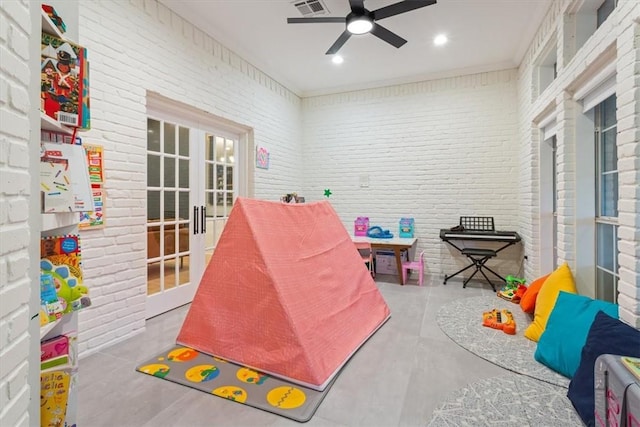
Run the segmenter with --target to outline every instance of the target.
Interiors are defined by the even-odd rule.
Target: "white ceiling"
[[[436,4],[384,19],[376,22],[407,40],[406,44],[398,49],[370,34],[351,37],[339,51],[345,62],[336,66],[325,53],[344,30],[344,25],[339,23],[319,23],[287,24],[287,17],[303,17],[290,0],[159,0],[164,4],[249,62],[300,96],[308,96],[388,85],[456,75],[510,68],[518,66],[552,0],[439,0]],[[330,13],[322,16],[345,17],[350,11],[348,0],[322,0]],[[397,2],[397,0],[365,0],[365,9],[374,10]],[[439,33],[447,34],[449,41],[445,46],[435,47],[432,39]]]

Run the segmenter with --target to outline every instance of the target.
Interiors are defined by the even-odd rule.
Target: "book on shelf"
[[[40,326],[43,326],[51,322],[53,322],[62,317],[64,310],[64,305],[59,299],[56,291],[54,277],[50,274],[45,274],[40,275],[40,298],[41,302],[40,319]]]
[[[83,103],[88,107],[88,102],[82,102],[84,97],[89,95],[84,90],[86,66],[86,49],[79,45],[50,34],[42,33],[41,44],[41,109],[48,116],[62,124],[75,127],[83,127]]]
[[[53,357],[41,362],[41,373],[55,370],[66,369],[66,368],[71,369],[71,365],[69,355],[60,355],[62,356]]]
[[[77,136],[73,140],[73,136],[66,133],[47,130],[41,129],[41,142],[47,142],[64,143],[69,144],[82,145],[82,141],[81,137]]]
[[[50,275],[53,280],[58,300],[63,306],[63,313],[69,313],[90,306],[91,302],[88,296],[88,290],[83,284],[83,278],[79,235],[74,234],[59,236],[50,236],[41,238],[41,258],[40,263],[41,275]]]
[[[66,26],[62,18],[58,14],[54,7],[46,4],[42,4],[42,10],[47,14],[49,18],[58,29],[62,33],[66,32]]]
[[[41,398],[40,407],[41,427],[56,427],[65,426],[71,381],[72,373],[68,370],[61,369],[42,372],[40,376],[41,386]]]
[[[85,149],[81,145],[47,142],[41,142],[41,191],[45,191],[45,206],[47,206],[47,197],[62,197],[63,188],[68,189],[67,193],[72,193],[73,201],[71,208],[65,211],[81,212],[94,210],[93,198]],[[65,161],[68,166],[57,166],[64,172],[51,172],[46,168],[53,169],[56,162],[64,165]],[[49,195],[48,192],[54,193],[58,192],[62,193]],[[43,168],[49,172],[44,175]],[[60,177],[67,178],[60,181]],[[56,209],[61,208],[56,204]]]
[[[68,335],[60,335],[41,342],[41,363],[50,359],[62,356],[69,356],[69,347],[70,341]]]
[[[77,210],[74,194],[71,184],[68,160],[60,156],[52,157],[43,156],[40,160],[40,188],[42,196],[42,212],[47,213],[70,212]]]

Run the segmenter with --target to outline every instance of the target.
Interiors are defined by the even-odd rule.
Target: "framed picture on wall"
[[[266,148],[262,147],[257,147],[256,156],[256,167],[262,169],[264,169],[269,170],[270,154],[269,152]]]

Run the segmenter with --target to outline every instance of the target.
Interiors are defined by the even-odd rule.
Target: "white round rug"
[[[461,426],[478,427],[483,426],[554,427],[584,426],[567,397],[565,388],[557,386],[525,376],[509,372],[503,376],[489,378],[469,385],[450,394],[446,399],[433,413],[432,419],[428,423],[428,427],[444,427]]]
[[[527,314],[522,311],[518,305],[501,299],[493,295],[464,298],[454,301],[441,307],[436,316],[438,325],[445,334],[456,343],[467,350],[488,361],[513,372],[524,375],[567,389],[570,380],[533,359],[537,344],[524,337],[524,331],[531,321]],[[516,335],[509,335],[499,330],[482,326],[482,313],[494,309],[507,309],[511,311],[516,321]]]

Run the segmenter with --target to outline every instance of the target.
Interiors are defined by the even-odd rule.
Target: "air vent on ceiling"
[[[308,17],[328,14],[329,12],[327,8],[322,0],[296,0],[292,2],[292,3],[304,17]]]

